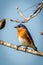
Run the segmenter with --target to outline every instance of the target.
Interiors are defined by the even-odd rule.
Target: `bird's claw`
[[[26,52],[28,48],[26,46],[25,51]]]
[[[20,45],[16,47],[18,48],[15,50],[19,50],[17,49],[21,46]]]

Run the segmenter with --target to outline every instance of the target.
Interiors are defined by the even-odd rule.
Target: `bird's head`
[[[26,26],[22,24],[20,24],[14,27],[15,28],[20,31],[27,28],[26,27]]]

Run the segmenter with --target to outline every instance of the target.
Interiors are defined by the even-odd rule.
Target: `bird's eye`
[[[20,29],[20,26],[19,27]]]

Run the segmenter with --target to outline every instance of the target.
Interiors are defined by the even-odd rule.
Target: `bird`
[[[20,24],[14,27],[15,28],[17,29],[17,36],[19,40],[19,42],[22,44],[17,47],[24,46],[25,46],[26,49],[29,47],[35,50],[36,51],[38,51],[36,46],[35,45],[32,37],[26,26],[24,24]]]

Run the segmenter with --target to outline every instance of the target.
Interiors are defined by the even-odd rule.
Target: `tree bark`
[[[39,56],[43,57],[43,52],[39,52],[34,50],[24,49],[26,48],[19,47],[14,44],[10,43],[0,40],[0,45],[3,45],[13,49],[17,49],[16,50],[28,53]]]

